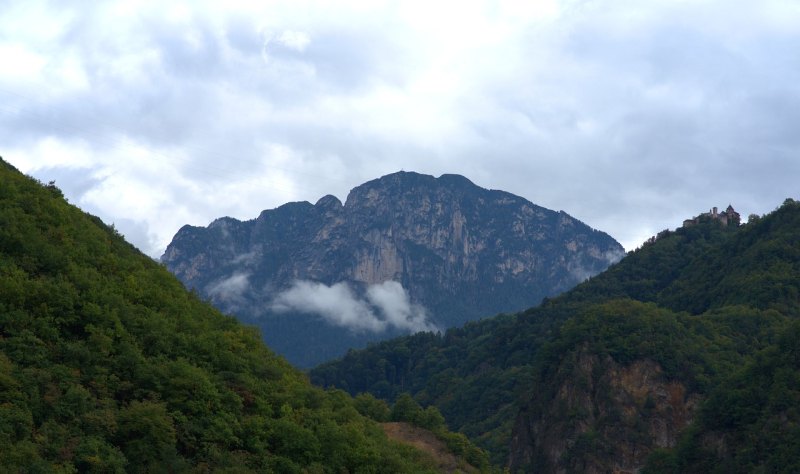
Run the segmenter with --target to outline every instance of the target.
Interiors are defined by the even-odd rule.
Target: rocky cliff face
[[[681,431],[691,423],[700,401],[698,394],[689,393],[684,385],[676,381],[666,380],[659,365],[647,359],[637,361],[627,366],[621,366],[608,356],[600,356],[581,350],[573,353],[561,363],[554,377],[556,384],[554,390],[546,390],[534,397],[517,418],[513,432],[510,464],[512,472],[531,472],[636,473],[644,466],[647,456],[656,448],[670,448],[675,446]]]
[[[254,220],[244,222],[222,217],[205,228],[186,226],[179,231],[161,259],[181,280],[225,310],[262,326],[268,343],[300,365],[309,365],[343,353],[347,347],[413,330],[451,327],[476,318],[527,308],[605,269],[624,254],[622,247],[608,235],[591,228],[563,212],[553,212],[508,193],[480,188],[462,176],[444,175],[438,178],[402,171],[364,184],[352,190],[343,205],[335,196],[325,196],[316,203],[291,203],[262,213]],[[370,326],[381,331],[352,332],[354,319],[372,317],[384,323]],[[344,296],[353,314],[332,314]],[[297,287],[297,282],[313,282],[315,286]],[[332,351],[324,348],[330,342],[337,346]],[[280,298],[288,290],[294,298]],[[399,286],[381,286],[395,281]]]

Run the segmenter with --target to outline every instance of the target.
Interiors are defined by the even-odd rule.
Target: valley
[[[37,183],[2,161],[0,183],[0,466],[13,470],[133,472],[235,469],[239,472],[502,472],[640,472],[644,473],[794,471],[800,468],[800,358],[800,324],[800,204],[790,198],[770,214],[750,217],[745,224],[702,213],[688,225],[660,233],[607,269],[525,310],[470,321],[444,330],[427,330],[374,343],[302,373],[263,344],[259,330],[222,314],[127,242],[112,227],[68,204],[56,185]],[[361,295],[377,304],[398,295],[393,287],[370,279],[374,287]],[[193,268],[197,280],[208,257],[197,257]],[[209,226],[236,235],[232,222]],[[203,233],[188,229],[183,238],[200,239]],[[298,216],[317,208],[308,204]],[[572,252],[573,243],[556,249]],[[284,305],[302,301],[286,297]]]

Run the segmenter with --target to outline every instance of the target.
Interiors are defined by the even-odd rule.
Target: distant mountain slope
[[[482,189],[457,174],[435,177],[401,171],[353,188],[343,206],[334,196],[325,196],[314,205],[306,202],[287,204],[246,222],[222,217],[205,228],[186,226],[176,234],[161,261],[185,283],[223,310],[260,325],[270,346],[303,367],[343,354],[350,347],[363,346],[365,342],[410,332],[448,328],[481,317],[524,309],[563,291],[606,268],[624,254],[622,247],[608,235],[592,229],[563,212],[547,210],[506,192]]]
[[[777,211],[738,228],[707,222],[663,233],[604,272],[564,294],[524,313],[492,318],[447,331],[443,336],[420,334],[384,342],[313,369],[310,374],[313,382],[392,399],[402,392],[410,392],[424,405],[435,404],[451,425],[489,449],[495,463],[506,463],[513,472],[632,472],[645,467],[651,472],[752,472],[780,465],[795,466],[800,462],[800,450],[794,450],[800,432],[796,410],[790,409],[799,392],[800,364],[791,353],[800,308],[800,204],[789,199]],[[757,437],[759,450],[747,447]],[[749,467],[730,470],[740,462]]]
[[[324,391],[310,386],[306,377],[264,346],[257,332],[222,314],[187,291],[172,274],[125,242],[111,227],[67,204],[54,184],[44,186],[24,176],[0,158],[0,472],[243,472],[435,472],[433,461],[413,449],[388,441],[379,425],[359,414],[353,400],[342,391]]]

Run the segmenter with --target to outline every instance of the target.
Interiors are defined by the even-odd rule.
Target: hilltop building
[[[692,219],[688,219],[683,222],[683,227],[688,227],[697,224],[702,221],[707,220],[714,220],[719,222],[723,225],[731,225],[738,226],[741,220],[739,213],[735,211],[731,204],[730,204],[724,212],[718,212],[718,207],[713,207],[709,212],[700,214],[700,215]]]

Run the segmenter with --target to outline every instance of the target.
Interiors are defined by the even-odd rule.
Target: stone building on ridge
[[[738,226],[741,221],[740,214],[734,210],[734,208],[730,204],[724,212],[718,212],[718,207],[713,207],[709,212],[701,214],[693,219],[688,219],[683,222],[683,227],[688,227],[697,224],[702,221],[707,220],[714,220],[719,222],[723,225],[731,225]]]

